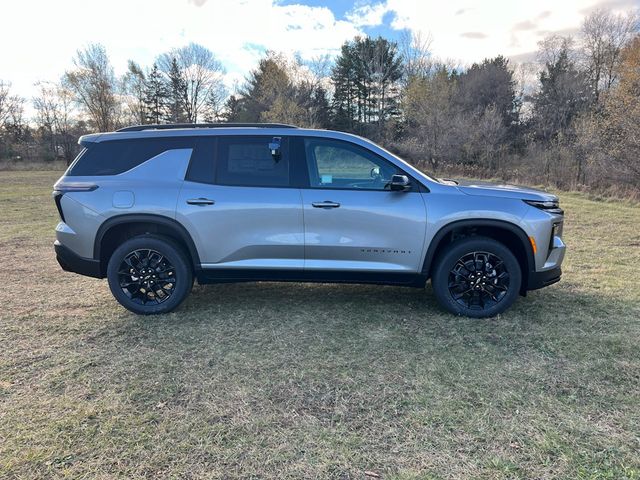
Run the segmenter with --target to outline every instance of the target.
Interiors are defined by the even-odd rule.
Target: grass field
[[[51,246],[57,217],[49,192],[58,172],[0,172],[0,255],[2,284],[0,319],[0,478],[374,478],[373,473],[386,479],[451,478],[640,478],[640,206],[592,200],[577,194],[560,195],[566,212],[565,237],[569,247],[562,282],[518,300],[512,309],[496,319],[479,321],[453,317],[438,310],[430,290],[388,287],[262,283],[197,287],[176,313],[146,319],[129,314],[112,299],[106,282],[61,272]]]

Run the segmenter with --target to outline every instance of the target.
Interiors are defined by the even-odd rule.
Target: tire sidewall
[[[451,313],[476,318],[492,317],[504,311],[513,304],[519,294],[522,281],[522,274],[520,265],[514,254],[503,244],[495,240],[484,237],[468,237],[456,241],[447,247],[438,260],[432,276],[432,283],[435,295],[441,305]],[[509,282],[509,288],[505,297],[495,305],[489,308],[481,310],[467,308],[456,302],[449,291],[448,282],[449,273],[457,261],[465,255],[474,251],[485,251],[493,254],[501,258],[510,277]]]
[[[193,277],[192,270],[186,256],[180,247],[170,239],[164,237],[152,235],[143,235],[128,240],[115,249],[109,260],[107,268],[107,278],[112,294],[123,307],[137,314],[150,315],[170,312],[176,308],[185,300],[193,285]],[[176,279],[175,289],[169,298],[160,304],[152,305],[141,305],[134,302],[123,292],[120,286],[117,272],[122,261],[127,255],[138,249],[149,249],[154,250],[165,256],[174,267]]]

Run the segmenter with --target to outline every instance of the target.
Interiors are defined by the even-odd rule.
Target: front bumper
[[[542,288],[558,282],[561,278],[562,271],[560,266],[548,270],[537,272],[530,272],[527,285],[527,290],[534,290]]]
[[[54,244],[57,260],[63,270],[87,276],[98,278],[104,278],[101,269],[100,261],[93,259],[88,259],[80,256],[56,240]]]

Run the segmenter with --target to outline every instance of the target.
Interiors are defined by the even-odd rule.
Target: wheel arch
[[[528,236],[521,227],[508,221],[492,219],[469,219],[454,221],[441,227],[432,239],[426,253],[423,265],[422,272],[427,278],[431,277],[434,261],[445,247],[456,239],[468,236],[477,235],[487,236],[501,242],[512,251],[518,260],[522,271],[522,280],[521,293],[525,294],[528,288],[529,277],[535,270],[535,262],[534,253]]]
[[[167,236],[179,243],[188,255],[195,272],[200,269],[200,259],[193,239],[185,227],[175,220],[165,216],[153,214],[124,214],[111,217],[101,224],[97,232],[94,242],[93,257],[100,262],[101,273],[106,275],[106,266],[111,253],[125,240],[134,236],[147,233]]]

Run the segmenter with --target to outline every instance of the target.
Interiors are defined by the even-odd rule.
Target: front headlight
[[[524,202],[534,207],[552,214],[563,215],[564,211],[559,207],[559,201],[555,200],[556,201],[542,201],[528,200],[524,200]]]
[[[560,237],[561,239],[563,232],[563,223],[561,222],[557,222],[559,223],[554,223],[552,229],[552,237]]]

